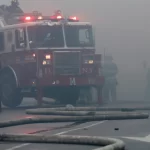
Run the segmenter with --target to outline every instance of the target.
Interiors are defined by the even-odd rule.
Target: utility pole
[[[103,60],[105,63],[105,58],[106,50],[104,47],[104,56]]]

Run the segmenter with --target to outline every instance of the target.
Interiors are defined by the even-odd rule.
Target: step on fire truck
[[[42,97],[52,98],[64,104],[75,104],[79,98],[81,89],[89,91],[91,87],[95,87],[98,92],[98,100],[101,101],[102,93],[102,88],[104,84],[104,78],[101,73],[101,54],[95,54],[95,46],[91,23],[87,22],[80,22],[76,16],[66,17],[62,15],[61,11],[57,11],[51,16],[44,16],[38,12],[34,12],[29,14],[22,13],[11,16],[11,22],[9,19],[10,24],[6,23],[5,19],[1,16],[0,23],[0,91],[1,99],[4,106],[11,107],[16,107],[20,105],[24,97],[33,97],[37,99],[39,106],[42,102]]]

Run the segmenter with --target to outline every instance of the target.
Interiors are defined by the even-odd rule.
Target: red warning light
[[[34,52],[32,56],[35,57],[36,56]]]
[[[32,17],[29,16],[25,17],[25,19],[26,21],[30,21],[32,19],[30,18]]]
[[[60,15],[52,15],[54,16],[50,16],[50,20],[54,21],[58,21],[63,19],[64,18]]]
[[[62,19],[62,16],[57,16],[57,19]]]
[[[40,16],[39,15],[38,20],[42,20],[43,18],[44,17]]]
[[[59,15],[57,16],[53,15],[55,16],[50,16],[50,19],[54,20],[58,20],[63,19],[63,17]]]
[[[79,19],[75,16],[71,16],[73,17],[69,17],[68,20],[71,21],[79,21]]]
[[[72,17],[70,19],[74,20],[78,20],[76,16]]]

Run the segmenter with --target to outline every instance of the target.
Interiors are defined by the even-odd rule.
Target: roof
[[[3,31],[4,29],[17,28],[18,27],[19,28],[20,27],[27,26],[42,25],[48,25],[46,24],[51,25],[59,25],[62,23],[58,22],[44,21],[39,21],[35,22],[32,22],[22,23],[10,25],[6,25],[6,26],[1,28]],[[69,22],[66,24],[71,25],[91,25],[91,23],[89,22]]]

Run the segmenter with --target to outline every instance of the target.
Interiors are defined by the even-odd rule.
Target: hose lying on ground
[[[27,115],[28,114],[36,114],[41,115],[45,114],[58,115],[67,115],[65,116],[60,116],[54,117],[56,116],[42,117],[34,117],[15,120],[6,121],[0,122],[0,128],[12,126],[17,125],[36,123],[65,122],[69,122],[86,121],[84,122],[92,121],[113,120],[135,119],[146,119],[150,116],[146,113],[138,112],[100,112],[105,109],[104,108],[96,107],[72,107],[70,108],[46,108],[32,109],[26,110]],[[1,134],[0,137],[0,141],[19,142],[29,142],[56,143],[77,144],[99,145],[105,147],[103,147],[98,150],[121,150],[125,147],[124,143],[120,140],[115,139],[98,137],[88,136],[82,136],[62,135],[53,136],[37,135],[26,135],[24,134],[20,135],[14,134],[16,135],[8,134]],[[109,108],[106,109],[109,110]]]
[[[146,106],[148,107],[120,107],[122,108],[118,107],[120,108],[116,107],[63,107],[59,106],[61,107],[51,108],[46,108],[48,107],[42,108],[38,108],[38,111],[56,111],[54,112],[59,111],[124,111],[122,112],[126,111],[130,111],[145,110],[150,110],[150,107]],[[36,111],[36,108],[33,110]],[[30,110],[25,111],[27,112]],[[32,112],[33,114],[33,111]]]
[[[113,113],[114,114],[119,114],[117,113],[122,114],[120,113],[125,114],[125,112],[129,114],[134,114],[132,113],[128,113],[129,111],[142,110],[142,108],[115,108],[99,107],[62,107],[58,108],[45,108],[31,109],[27,109],[26,112],[27,114],[40,115],[62,115],[69,116],[67,115],[72,116],[72,115],[75,116],[81,116],[88,115],[88,114],[93,112],[95,116],[95,112],[97,115],[108,114],[109,112],[109,115]],[[144,107],[143,110],[145,110]],[[111,111],[113,112],[110,112]]]
[[[0,122],[0,128],[12,126],[27,124],[40,123],[48,123],[65,122],[70,122],[85,121],[83,122],[95,121],[112,120],[118,120],[135,119],[147,119],[149,115],[146,113],[137,113],[123,114],[122,112],[121,116],[119,113],[118,115],[114,114],[115,115],[111,114],[101,115],[78,116],[61,116],[53,117],[55,116],[51,117],[36,117],[26,118],[14,120]]]
[[[98,149],[101,150],[121,150],[125,148],[125,144],[121,140],[110,138],[106,138],[94,136],[80,136],[74,135],[76,136],[70,135],[54,135],[50,136],[38,135],[26,135],[24,134],[20,135],[6,134],[2,134],[4,135],[0,135],[0,140],[2,141],[17,142],[21,142],[42,143],[51,143],[68,144],[75,144],[90,145],[101,146],[105,146],[101,148]]]

